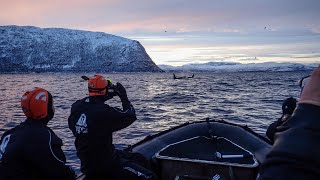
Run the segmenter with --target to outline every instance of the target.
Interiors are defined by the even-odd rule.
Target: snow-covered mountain
[[[124,38],[100,32],[94,32],[56,28],[41,28],[26,26],[0,26],[0,72],[29,72],[66,71],[79,72],[77,71],[98,72],[157,72],[162,71],[152,60],[146,52],[143,46],[137,41]]]
[[[319,65],[315,63],[311,64],[288,63],[277,63],[273,62],[255,63],[244,64],[232,62],[208,62],[210,63],[198,64],[189,64],[181,66],[179,66],[159,65],[160,68],[165,71],[195,71],[193,72],[202,71],[224,72],[241,72],[246,71],[244,72],[253,71],[268,71],[272,72],[291,71],[310,71],[314,69]]]

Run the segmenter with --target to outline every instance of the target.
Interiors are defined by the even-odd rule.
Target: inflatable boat
[[[198,179],[223,180],[229,179],[231,180],[244,179],[252,180],[256,179],[259,167],[272,147],[271,141],[263,136],[256,133],[248,127],[244,125],[240,125],[224,121],[215,121],[207,119],[206,121],[202,121],[183,124],[154,135],[149,136],[137,143],[129,146],[124,150],[131,152],[140,154],[146,158],[152,171],[157,175],[159,179],[168,180]]]
[[[259,167],[264,160],[266,155],[272,147],[270,140],[256,133],[246,126],[239,125],[223,121],[211,121],[208,119],[205,121],[187,123],[145,138],[145,139],[131,146],[129,146],[127,150],[143,155],[150,163],[153,171],[157,174],[160,179],[240,179],[256,179]]]
[[[168,180],[199,179],[222,180],[256,180],[260,166],[271,149],[272,143],[268,138],[256,133],[246,125],[241,125],[220,120],[218,121],[206,119],[205,121],[186,123],[159,133],[154,135],[148,136],[141,141],[129,146],[124,150],[126,151],[140,154],[148,161],[149,167],[159,179]],[[299,80],[300,91],[300,95],[310,75]],[[79,179],[85,176],[80,174]]]

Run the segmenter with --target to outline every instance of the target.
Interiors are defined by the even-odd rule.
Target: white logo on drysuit
[[[220,180],[220,176],[221,175],[217,174],[211,178],[213,179],[211,180]]]
[[[5,137],[4,138],[0,146],[0,161],[2,159],[2,155],[3,155],[8,144],[10,140],[10,136],[12,135],[8,135]]]
[[[85,114],[81,114],[81,115],[77,122],[75,126],[76,128],[76,132],[79,134],[84,133],[88,133],[87,125],[86,120],[86,116]]]

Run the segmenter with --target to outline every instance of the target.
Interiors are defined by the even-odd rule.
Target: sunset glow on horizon
[[[246,0],[242,1],[232,0],[221,1],[213,0],[186,1],[182,0],[166,0],[162,1],[150,0],[139,0],[135,1],[123,0],[73,0],[67,1],[57,0],[53,1],[33,0],[13,0],[9,1],[1,0],[0,26],[10,25],[64,28],[103,32],[137,40],[143,45],[150,56],[156,64],[181,65],[190,63],[223,62],[257,63],[262,62],[284,62],[315,63],[320,62],[320,21],[320,1],[314,0],[285,0],[281,1],[271,0],[254,1]]]

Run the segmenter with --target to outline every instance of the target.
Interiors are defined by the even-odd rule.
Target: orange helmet
[[[99,75],[94,75],[93,77],[89,78],[88,84],[89,96],[99,96],[106,95],[107,92],[108,82],[103,76]]]
[[[54,114],[54,110],[52,96],[47,90],[40,88],[36,87],[36,88],[30,91],[27,91],[21,98],[21,106],[24,113],[28,118],[37,120],[44,119],[48,119],[48,120],[52,119]]]

